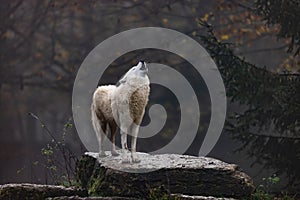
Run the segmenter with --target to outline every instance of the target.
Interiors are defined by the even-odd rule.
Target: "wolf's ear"
[[[117,87],[122,84],[126,83],[126,77],[123,77],[126,75],[123,75],[120,80],[116,83],[116,87]]]

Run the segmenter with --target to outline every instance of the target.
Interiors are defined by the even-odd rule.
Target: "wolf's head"
[[[146,62],[142,61],[140,61],[137,65],[128,70],[126,74],[117,82],[116,86],[120,86],[118,85],[123,84],[131,80],[137,79],[141,79],[145,78],[148,79],[147,75],[148,73],[148,69],[146,65]]]

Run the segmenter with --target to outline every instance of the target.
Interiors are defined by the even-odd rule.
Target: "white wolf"
[[[140,162],[136,155],[136,145],[139,128],[141,122],[145,111],[145,108],[148,102],[148,98],[150,90],[149,83],[150,85],[149,79],[147,75],[148,71],[145,61],[140,61],[137,66],[132,67],[118,82],[115,86],[111,85],[98,87],[93,96],[93,102],[91,108],[93,126],[97,136],[100,148],[99,153],[100,156],[105,156],[103,149],[103,135],[101,132],[101,128],[106,135],[108,132],[108,126],[111,132],[111,136],[110,139],[113,144],[112,149],[112,155],[118,155],[115,150],[114,139],[117,128],[117,124],[120,128],[122,150],[122,162],[130,162],[130,159],[126,155],[126,150],[128,149],[127,142],[127,134],[132,135],[131,148],[131,156],[132,162]]]

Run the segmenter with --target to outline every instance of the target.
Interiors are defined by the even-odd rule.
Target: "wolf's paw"
[[[130,163],[130,156],[129,156],[127,151],[125,150],[123,150],[122,153],[122,163]]]
[[[120,156],[118,155],[120,154],[115,151],[111,151],[112,156]]]
[[[137,155],[135,153],[131,155],[131,158],[133,163],[138,163],[142,161],[137,157]]]
[[[140,159],[136,158],[132,158],[132,162],[135,163],[140,163],[142,161]]]
[[[101,151],[100,150],[99,155],[100,158],[108,156],[105,154],[105,151]]]

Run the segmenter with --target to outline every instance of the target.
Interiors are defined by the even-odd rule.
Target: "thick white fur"
[[[149,79],[147,75],[147,69],[143,71],[142,66],[146,63],[139,62],[139,64],[128,71],[120,81],[121,83],[112,93],[112,102],[111,100],[112,111],[115,119],[120,128],[121,138],[121,143],[123,151],[123,162],[130,162],[130,160],[127,156],[126,152],[127,146],[127,134],[130,134],[132,136],[131,149],[131,156],[132,162],[137,162],[141,161],[136,157],[136,144],[139,126],[143,117],[146,105],[148,101],[149,91]]]
[[[92,104],[91,106],[92,122],[94,130],[95,130],[98,141],[99,147],[99,156],[103,157],[105,154],[103,147],[105,136],[104,134],[108,135],[109,130],[111,134],[110,138],[112,143],[112,155],[118,155],[115,150],[115,144],[114,144],[116,129],[117,131],[117,126],[114,120],[111,107],[111,95],[114,90],[117,87],[114,85],[104,85],[106,86],[101,86],[97,88],[93,95]]]
[[[133,67],[121,78],[117,87],[113,85],[102,86],[98,87],[94,93],[91,109],[93,126],[96,133],[100,148],[99,149],[99,156],[105,156],[103,149],[104,134],[108,132],[108,125],[111,130],[111,140],[113,144],[112,149],[112,154],[116,155],[114,141],[114,137],[116,130],[116,123],[120,127],[122,151],[122,162],[130,162],[130,160],[127,156],[126,152],[127,146],[127,134],[132,135],[131,150],[131,156],[132,162],[139,162],[139,160],[136,156],[136,143],[139,127],[144,114],[146,103],[147,105],[150,88],[149,87],[149,79],[147,75],[148,71],[145,62],[139,62],[138,65]],[[101,129],[105,131],[101,135]]]

